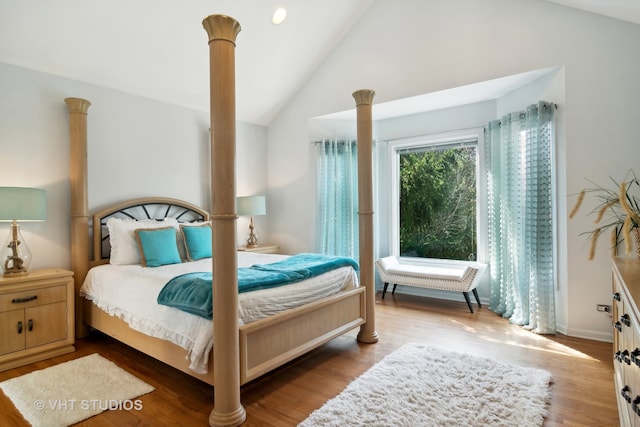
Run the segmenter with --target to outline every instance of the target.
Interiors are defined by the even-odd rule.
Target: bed
[[[240,386],[350,330],[359,327],[357,338],[359,342],[374,343],[378,341],[375,325],[372,188],[372,145],[371,106],[374,92],[368,88],[353,93],[357,110],[359,194],[359,285],[345,285],[339,291],[293,308],[248,322],[239,320],[238,266],[254,261],[239,259],[236,239],[235,136],[235,40],[241,26],[232,18],[221,15],[212,15],[204,19],[203,24],[208,36],[210,57],[211,127],[211,214],[201,208],[179,200],[163,198],[152,198],[122,202],[90,214],[87,201],[87,118],[90,102],[80,98],[65,98],[69,114],[70,144],[71,227],[71,267],[74,272],[76,291],[76,332],[79,337],[85,336],[89,328],[95,328],[188,374],[214,385],[214,405],[209,419],[210,425],[239,425],[247,418],[240,400]],[[213,348],[206,358],[206,370],[194,370],[187,350],[171,341],[151,336],[133,328],[122,318],[111,315],[86,298],[87,290],[80,291],[90,270],[109,263],[103,251],[107,244],[104,237],[105,218],[133,209],[154,220],[162,219],[149,212],[149,206],[164,209],[171,217],[176,210],[183,221],[211,221],[213,231],[211,267],[213,283],[225,285],[213,286]]]
[[[139,257],[132,231],[136,229],[148,230],[150,226],[162,231],[168,226],[175,228],[178,244],[183,248],[182,235],[177,224],[196,227],[200,224],[208,225],[209,215],[204,210],[181,200],[166,198],[145,198],[126,201],[101,210],[92,215],[93,258],[88,272],[80,289],[85,323],[212,385],[214,381],[212,365],[213,329],[209,320],[174,308],[161,306],[156,302],[159,291],[172,278],[186,273],[212,271],[212,259],[207,257],[189,261],[185,253],[180,254],[181,262],[151,267],[143,266]],[[322,323],[326,328],[317,331],[319,341],[327,341],[364,323],[364,288],[360,287],[354,268],[342,267],[314,278],[282,287],[239,294],[238,318],[241,353],[241,385],[309,350],[302,331],[293,331],[300,320],[313,321],[317,315],[331,321]],[[289,258],[282,255],[237,252],[238,267],[267,264]],[[112,248],[119,250],[112,257]],[[115,230],[117,238],[111,238]]]

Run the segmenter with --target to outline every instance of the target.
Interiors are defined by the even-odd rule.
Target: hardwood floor
[[[618,426],[618,418],[614,392],[611,344],[569,337],[559,334],[555,336],[536,335],[511,324],[483,307],[471,315],[465,303],[431,299],[399,294],[381,299],[378,293],[376,309],[376,329],[380,338],[377,344],[358,344],[355,339],[356,331],[340,337],[304,356],[244,386],[241,397],[247,413],[246,426],[295,426],[326,401],[339,393],[349,383],[386,355],[408,342],[422,342],[455,351],[471,353],[509,363],[546,369],[552,373],[551,402],[544,426]],[[100,334],[76,342],[77,352],[0,373],[1,381],[72,359],[97,352],[156,387],[155,391],[140,398],[143,406],[139,411],[109,411],[84,421],[78,426],[184,426],[207,425],[212,406],[213,388]],[[27,425],[7,397],[0,393],[0,426]]]

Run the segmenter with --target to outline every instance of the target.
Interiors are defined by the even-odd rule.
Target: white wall
[[[390,141],[474,128],[481,128],[492,120],[500,118],[509,112],[522,111],[527,106],[542,100],[552,99],[559,105],[564,105],[564,74],[562,68],[550,68],[535,80],[524,83],[497,99],[472,103],[444,109],[374,121],[374,139],[376,144],[375,193],[375,212],[376,248],[374,252],[376,257],[387,256],[391,251],[391,196],[391,169],[388,146]],[[338,136],[355,138],[356,125],[354,121],[342,120],[316,119],[310,121],[310,131],[314,140]],[[407,287],[402,292],[464,301],[461,295],[431,290]],[[562,294],[558,294],[557,304],[559,308],[558,315],[563,321],[559,321],[561,330],[566,330],[566,297]],[[482,302],[489,303],[489,280],[483,280],[477,288]],[[564,116],[561,110],[556,115],[555,126],[561,130],[564,126]],[[564,146],[564,134],[559,130],[556,143],[561,151]],[[478,254],[486,253],[486,248],[479,249]],[[316,160],[315,152],[311,152],[311,157]],[[381,283],[376,284],[381,289]]]
[[[430,0],[377,0],[351,32],[268,128],[269,199],[277,204],[270,214],[271,238],[290,252],[312,250],[314,240],[315,186],[308,120],[313,117],[354,108],[353,91],[367,87],[376,91],[374,102],[384,102],[550,67],[563,67],[565,100],[546,99],[558,103],[564,114],[564,145],[559,161],[559,193],[560,288],[566,295],[566,321],[559,319],[568,334],[606,340],[611,338],[611,319],[595,311],[596,303],[610,303],[610,262],[606,242],[600,245],[596,260],[587,262],[587,247],[580,233],[591,228],[592,219],[585,216],[566,221],[566,206],[569,195],[578,193],[586,184],[585,178],[604,183],[608,175],[616,175],[636,166],[640,153],[640,145],[636,141],[636,100],[640,94],[640,26],[536,0]]]
[[[46,222],[23,224],[21,229],[33,255],[31,268],[54,267],[68,268],[70,264],[69,147],[68,110],[63,100],[67,97],[79,97],[91,101],[87,118],[88,130],[89,209],[93,210],[118,201],[136,197],[159,196],[179,198],[210,209],[209,140],[209,113],[195,111],[83,83],[0,63],[0,185],[37,187],[47,190],[48,217]],[[237,188],[240,195],[266,192],[266,128],[239,122],[237,126]],[[238,239],[241,244],[246,238],[248,224],[245,218],[238,221]],[[257,233],[267,233],[266,217],[256,217]],[[8,224],[0,222],[0,240],[9,234]]]

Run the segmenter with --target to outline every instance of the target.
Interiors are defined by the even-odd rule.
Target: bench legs
[[[381,299],[384,299],[388,286],[389,283],[385,281]],[[394,284],[393,291],[392,289],[392,294],[394,294],[396,289],[397,284]]]
[[[474,313],[468,292],[462,292],[468,307],[471,313]],[[478,293],[476,288],[475,287],[472,291],[473,294],[477,303],[478,307],[481,307],[481,304]],[[384,299],[389,283],[385,281],[383,289],[382,296],[381,298]],[[396,289],[397,284],[394,284],[393,291],[392,289],[392,294],[394,294]]]
[[[469,292],[463,292],[463,295],[470,311],[472,313],[474,312],[472,307],[468,293]],[[475,287],[472,291],[476,300],[478,307],[481,307],[481,305],[478,293],[476,288]]]
[[[476,288],[475,287],[472,291],[473,293],[478,306],[479,307],[481,307],[481,305],[478,293]]]

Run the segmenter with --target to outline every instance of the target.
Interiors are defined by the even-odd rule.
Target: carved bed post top
[[[84,99],[78,98],[67,98],[64,100],[68,108],[69,113],[80,113],[87,114],[88,109],[91,104],[90,102]]]
[[[373,99],[375,95],[375,91],[370,89],[360,89],[362,90],[355,91],[352,95],[356,102],[356,107],[363,104],[367,104],[371,105],[373,103]]]
[[[223,15],[210,15],[204,19],[202,23],[209,37],[209,42],[220,39],[229,41],[235,45],[236,38],[241,29],[240,24],[234,18]]]

